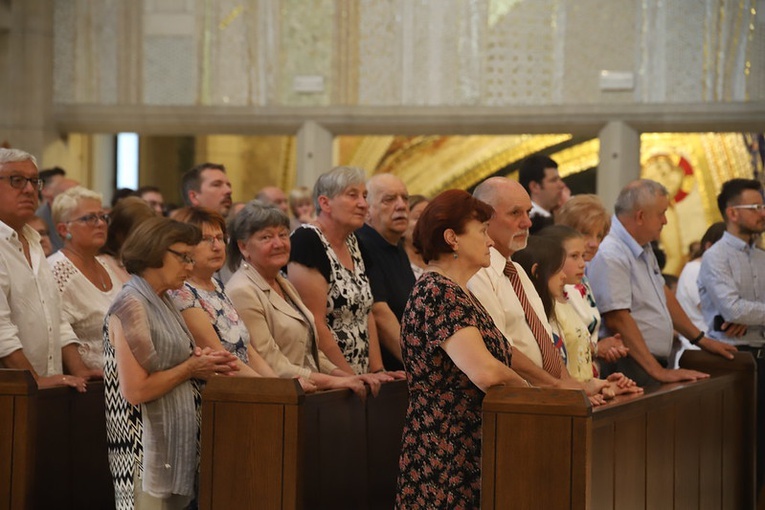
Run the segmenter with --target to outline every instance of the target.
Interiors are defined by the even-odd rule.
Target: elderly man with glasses
[[[26,369],[30,371],[40,387],[67,385],[82,391],[86,388],[85,378],[78,376],[88,372],[77,351],[78,341],[69,324],[62,320],[58,293],[53,275],[41,247],[39,234],[26,223],[34,215],[38,205],[38,192],[42,186],[35,158],[22,150],[0,149],[0,366],[5,368]],[[64,365],[71,375],[64,375]]]

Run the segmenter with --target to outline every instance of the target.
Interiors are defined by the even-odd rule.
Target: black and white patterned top
[[[326,318],[328,326],[351,368],[358,374],[367,373],[369,366],[369,341],[368,318],[373,302],[372,292],[355,234],[348,235],[346,242],[353,261],[353,270],[347,269],[339,260],[329,242],[317,226],[306,224],[294,231],[291,237],[291,246],[290,261],[318,270],[329,283]]]

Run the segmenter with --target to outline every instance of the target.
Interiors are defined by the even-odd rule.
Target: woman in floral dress
[[[397,493],[396,508],[480,508],[481,405],[485,390],[494,385],[528,386],[527,382],[510,368],[511,347],[478,301],[467,289],[467,281],[479,268],[489,266],[489,249],[492,243],[486,232],[487,223],[493,213],[492,208],[462,190],[449,190],[436,197],[424,211],[414,231],[414,244],[428,264],[427,270],[416,283],[408,302],[402,322],[402,349],[410,396],[403,435]]]
[[[181,210],[176,216],[179,221],[197,226],[202,232],[201,242],[194,248],[193,257],[195,262],[191,273],[181,288],[170,291],[170,296],[184,319],[198,347],[208,347],[214,350],[226,350],[237,356],[239,368],[238,376],[250,376],[278,377],[274,371],[250,344],[249,334],[245,325],[240,319],[236,310],[214,275],[224,265],[226,258],[226,221],[217,212],[200,207],[189,207]]]

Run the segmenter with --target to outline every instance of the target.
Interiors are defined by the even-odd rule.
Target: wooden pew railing
[[[81,394],[68,387],[39,390],[29,371],[0,369],[0,510],[60,509],[65,510],[107,510],[114,507],[113,487],[107,461],[103,382],[89,382],[87,393]]]
[[[214,378],[203,391],[200,502],[201,510],[329,508],[368,509],[389,509],[393,507],[401,438],[407,403],[407,387],[404,381],[383,384],[379,396],[361,400],[348,390],[334,390],[305,395],[295,379]]]
[[[697,351],[685,354],[682,365],[712,373],[712,379],[661,386],[641,396],[621,397],[606,406],[592,409],[582,392],[529,389],[491,389],[484,400],[483,508],[627,509],[638,508],[750,509],[754,507],[754,363],[749,354],[739,354],[732,363]],[[392,508],[407,394],[404,381],[383,385],[380,396],[363,401],[345,389],[305,395],[295,380],[214,378],[204,392],[200,494],[200,508],[206,510],[328,508],[378,509]],[[80,394],[69,388],[38,390],[29,372],[0,369],[0,509],[113,509],[113,494],[106,456],[102,383],[90,383],[88,393]]]
[[[755,366],[750,354],[737,354],[733,362],[696,350],[683,355],[682,366],[709,372],[713,377],[698,382],[670,384],[651,389],[641,396],[618,397],[614,403],[592,409],[583,392],[556,390],[496,388],[489,391],[483,402],[482,509],[581,509],[606,510],[691,508],[696,509],[753,509],[755,503],[754,470]]]

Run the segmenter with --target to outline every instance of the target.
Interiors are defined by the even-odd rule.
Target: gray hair
[[[246,241],[255,233],[266,228],[282,226],[289,230],[290,224],[288,216],[276,206],[271,204],[266,204],[259,200],[251,200],[236,215],[230,222],[228,227],[229,239],[227,250],[227,255],[229,268],[234,271],[238,268],[243,258],[238,245],[238,241]]]
[[[37,167],[37,162],[34,156],[22,150],[18,149],[12,149],[0,148],[0,166],[7,163],[12,163],[19,162],[30,161]]]
[[[314,186],[313,195],[313,199],[317,214],[321,214],[321,208],[319,202],[319,196],[325,196],[329,198],[333,198],[344,191],[349,186],[361,184],[365,184],[366,180],[366,174],[364,170],[357,167],[339,166],[319,176]]]
[[[52,219],[56,223],[68,221],[70,215],[79,205],[81,201],[89,199],[98,201],[99,203],[103,203],[103,195],[82,186],[75,186],[56,196],[51,207]]]
[[[668,191],[663,185],[655,181],[648,179],[640,179],[631,182],[622,189],[617,198],[614,208],[615,214],[618,216],[632,213],[652,202],[657,196],[668,196]]]

